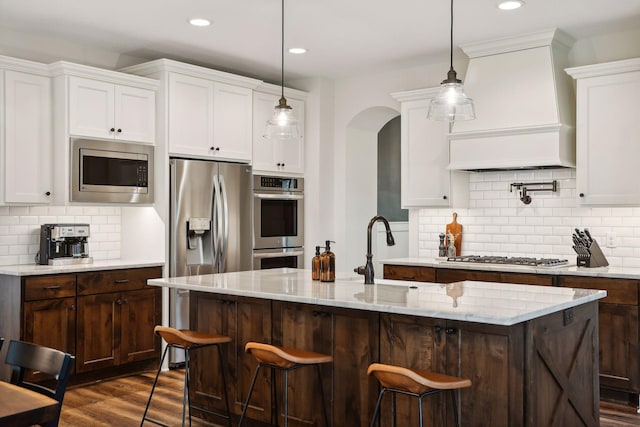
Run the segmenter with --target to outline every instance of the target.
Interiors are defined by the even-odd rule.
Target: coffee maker
[[[39,264],[44,265],[53,265],[76,264],[93,263],[93,258],[89,257],[87,240],[90,234],[90,228],[89,224],[41,224]]]

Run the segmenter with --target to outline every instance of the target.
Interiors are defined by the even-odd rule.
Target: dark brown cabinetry
[[[147,279],[162,277],[162,267],[149,267],[93,272],[20,277],[0,275],[0,335],[8,339],[19,339],[58,349],[77,356],[72,381],[79,382],[121,374],[149,367],[159,360],[161,340],[153,334],[153,327],[161,321],[161,288],[146,286]],[[8,370],[0,368],[0,378],[7,379]]]
[[[608,296],[599,302],[599,334],[600,348],[599,353],[600,383],[603,399],[627,400],[636,407],[640,393],[640,365],[637,361],[640,357],[639,298],[639,285],[637,280],[561,275],[552,275],[467,270],[463,269],[449,269],[426,267],[385,265],[384,278],[404,280],[402,269],[424,270],[424,273],[435,277],[434,282],[445,283],[467,280],[472,280],[541,285],[553,285],[572,288],[595,289],[606,290]],[[413,273],[417,276],[421,273]]]
[[[78,274],[78,308],[76,372],[85,372],[112,367],[136,361],[158,358],[160,353],[160,340],[152,333],[161,316],[161,289],[146,286],[146,279],[154,277],[152,269],[136,269],[93,273]]]
[[[76,276],[71,274],[52,276],[42,276],[24,279],[24,298],[22,324],[23,335],[22,340],[53,348],[69,353],[74,354],[76,347]],[[35,374],[30,377],[30,381],[37,381],[39,375]]]
[[[523,417],[523,376],[522,372],[523,356],[522,350],[524,326],[504,327],[466,323],[429,318],[387,314],[381,314],[381,363],[385,363],[448,374],[471,379],[473,386],[460,392],[458,396],[462,425],[485,425],[498,426],[521,425]],[[423,404],[425,425],[442,426],[453,425],[453,411],[449,395],[443,393],[425,399]],[[418,399],[398,395],[397,400],[398,425],[418,425]],[[382,426],[392,426],[390,403],[388,399]]]
[[[253,358],[244,352],[244,344],[249,341],[271,343],[271,302],[267,300],[193,292],[190,299],[190,323],[194,329],[229,336],[233,340],[229,343],[221,345],[227,378],[228,394],[232,412],[240,416],[256,366]],[[211,411],[224,413],[226,411],[222,386],[218,354],[215,347],[197,349],[192,353],[191,386],[191,401],[195,411],[200,407]],[[262,370],[254,391],[247,416],[252,419],[268,422],[272,419],[271,396],[271,378],[269,370]],[[211,417],[206,414],[199,414],[207,418]]]
[[[639,338],[639,289],[637,280],[578,277],[564,276],[559,278],[559,284],[564,287],[595,289],[603,289],[607,291],[607,297],[599,302],[600,364],[600,383],[602,388],[631,393],[635,396],[628,399],[636,406],[638,401],[637,397],[640,392]]]
[[[375,402],[378,390],[376,380],[367,375],[367,369],[370,364],[378,361],[379,335],[378,314],[373,312],[273,301],[273,340],[275,344],[287,347],[298,348],[332,355],[334,360],[333,364],[322,365],[322,382],[327,403],[330,425],[368,426],[373,413],[371,403]],[[292,418],[289,425],[296,426],[323,425],[321,402],[316,371],[312,369],[301,369],[291,374],[289,380],[289,413]],[[282,391],[283,379],[278,377],[278,390]],[[284,422],[279,413],[279,426]]]

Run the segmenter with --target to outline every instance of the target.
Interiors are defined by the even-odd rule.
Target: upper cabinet
[[[640,199],[640,169],[636,161],[640,158],[640,145],[636,142],[640,131],[640,58],[572,68],[566,70],[577,82],[577,103],[576,134],[577,144],[576,191],[579,203],[586,205],[640,205]]]
[[[251,136],[252,90],[245,87],[236,86],[211,80],[178,73],[168,73],[169,87],[169,117],[169,154],[227,159],[250,162],[251,158]]]
[[[401,203],[403,208],[422,207],[464,207],[468,205],[468,175],[464,172],[451,171],[447,168],[449,164],[449,127],[447,122],[428,120],[427,115],[430,101],[438,92],[440,88],[428,88],[419,90],[395,93],[391,95],[401,102]]]
[[[148,144],[156,144],[156,95],[159,84],[157,80],[89,66],[61,61],[49,65],[53,89],[53,163],[61,172],[53,175],[53,197],[56,204],[65,205],[70,203],[71,172],[70,137],[107,139]]]
[[[51,84],[47,69],[40,64],[0,57],[0,103],[2,115],[0,123],[5,123],[0,128],[0,145],[4,154],[2,160],[3,172],[0,178],[3,182],[2,190],[4,194],[2,202],[30,204],[50,203],[52,193],[52,120]]]
[[[149,143],[155,143],[155,91],[92,79],[73,76],[69,77],[69,131],[71,135],[125,140]]]
[[[280,95],[256,91],[253,95],[253,167],[254,171],[269,173],[304,174],[304,110],[305,104],[303,100],[293,98],[285,93],[288,103],[292,108],[293,113],[298,121],[299,138],[283,140],[275,139],[268,139],[264,137],[267,121],[273,117],[274,108],[278,103]]]
[[[164,136],[157,141],[164,147],[159,152],[164,155],[217,160],[227,160],[247,163],[251,163],[253,90],[262,82],[258,80],[166,59],[160,59],[123,69],[123,71],[157,79],[161,82],[161,90],[159,94],[158,128]],[[161,156],[157,156],[160,162],[167,163]]]

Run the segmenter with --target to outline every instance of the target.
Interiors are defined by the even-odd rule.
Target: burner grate
[[[472,263],[499,264],[533,266],[550,267],[559,266],[568,264],[568,260],[564,259],[552,258],[515,257],[498,256],[463,255],[465,256],[456,256],[447,258],[447,261],[455,262]]]

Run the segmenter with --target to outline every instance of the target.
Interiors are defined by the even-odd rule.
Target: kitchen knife
[[[588,229],[589,228],[584,228],[584,232],[587,237],[589,241],[589,247],[593,242],[594,241],[593,239]]]

